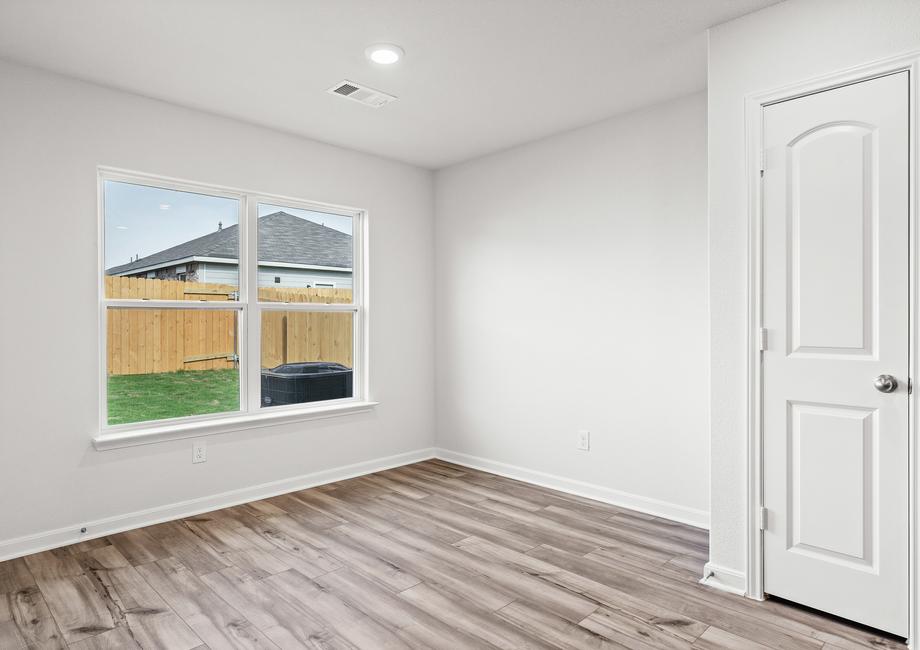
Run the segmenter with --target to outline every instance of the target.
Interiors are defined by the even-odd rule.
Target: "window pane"
[[[354,314],[349,312],[337,312],[263,311],[261,325],[261,367],[261,406],[273,406],[353,397],[353,342]]]
[[[238,353],[239,335],[237,312],[228,310],[156,309],[131,309],[109,308],[107,314],[108,425],[113,425],[205,414],[238,411],[240,407]]]
[[[237,298],[238,286],[239,234],[238,230],[239,200],[114,181],[104,181],[104,196],[106,297],[181,300],[229,300]]]
[[[258,204],[259,300],[266,302],[350,303],[352,299],[353,231],[353,217],[344,216],[268,204]]]

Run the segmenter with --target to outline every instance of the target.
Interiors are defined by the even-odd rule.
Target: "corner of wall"
[[[709,562],[704,565],[703,575],[699,582],[704,585],[722,591],[736,595],[746,595],[746,577],[744,573],[736,570],[723,567]]]

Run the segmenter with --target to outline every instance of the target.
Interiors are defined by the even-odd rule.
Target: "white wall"
[[[0,541],[82,523],[432,446],[434,441],[433,388],[433,178],[428,171],[183,108],[0,62],[0,195],[3,199],[0,257],[7,272],[0,275],[0,365]],[[208,438],[208,463],[192,466],[189,440],[101,452],[93,450],[90,440],[98,428],[98,390],[96,165],[104,165],[369,209],[370,225],[371,397],[382,402],[375,412]]]
[[[746,400],[745,334],[747,226],[744,115],[744,97],[914,49],[920,49],[920,3],[915,0],[790,0],[710,30],[708,131],[709,151],[710,219],[711,389],[711,567],[742,579],[745,568]]]
[[[704,523],[708,512],[707,327],[705,94],[701,93],[437,172],[436,179],[436,286],[438,443],[446,449],[594,485],[590,492]],[[590,429],[593,447],[589,453],[576,451],[576,430]]]

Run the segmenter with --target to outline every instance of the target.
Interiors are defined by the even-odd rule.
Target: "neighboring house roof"
[[[309,267],[332,267],[346,269],[352,269],[352,236],[342,232],[281,211],[259,218],[259,264],[274,262]],[[130,263],[110,268],[106,271],[106,275],[125,275],[142,269],[151,270],[192,258],[223,258],[235,264],[238,258],[239,234],[237,225],[233,225],[136,260]]]

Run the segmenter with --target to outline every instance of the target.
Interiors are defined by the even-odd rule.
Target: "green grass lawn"
[[[113,425],[186,416],[235,411],[239,409],[239,374],[236,369],[188,371],[155,374],[110,376],[108,380],[108,424]]]

